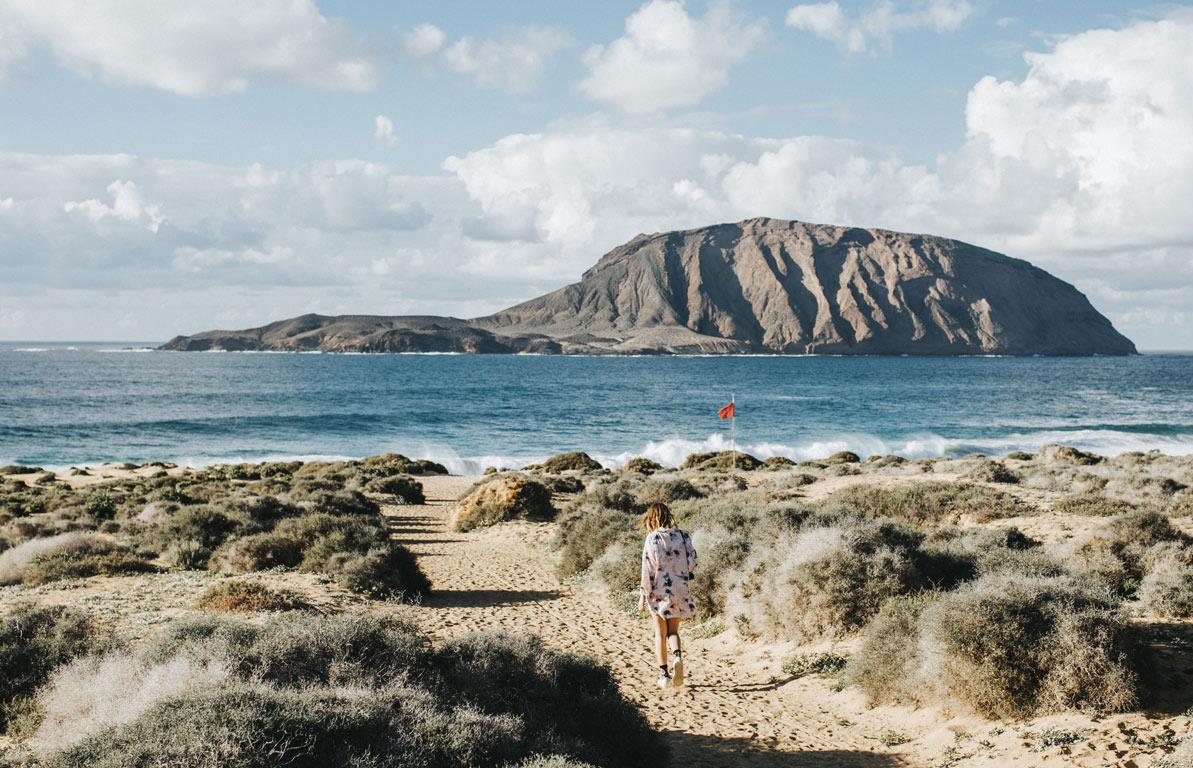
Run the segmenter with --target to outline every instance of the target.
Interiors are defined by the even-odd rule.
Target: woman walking
[[[661,674],[656,682],[661,688],[680,687],[683,683],[684,666],[679,631],[681,619],[694,616],[694,604],[689,593],[689,583],[697,564],[697,554],[688,533],[676,527],[670,510],[665,504],[655,503],[649,507],[642,519],[642,527],[646,534],[642,557],[639,611],[649,608],[655,622],[657,659]],[[671,665],[667,660],[670,653]]]

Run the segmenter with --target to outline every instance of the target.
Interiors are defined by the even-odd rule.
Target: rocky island
[[[926,235],[758,218],[737,223],[637,236],[606,254],[576,283],[489,316],[471,319],[429,316],[308,315],[240,331],[211,331],[175,338],[160,348],[167,350],[597,354],[1085,355],[1134,355],[1135,346],[1073,286],[1026,262],[955,240]]]

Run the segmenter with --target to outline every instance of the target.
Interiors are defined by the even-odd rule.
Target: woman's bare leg
[[[655,620],[656,652],[658,663],[662,668],[668,663],[668,648],[669,620],[662,617],[652,612],[652,616]]]
[[[684,671],[682,661],[683,657],[679,634],[680,618],[671,618],[666,620],[667,638],[667,644],[674,660],[674,665],[672,669],[673,684],[677,687],[682,686],[684,677]]]
[[[668,638],[675,637],[674,641],[669,641],[669,645],[673,642],[675,652],[680,650],[679,630],[681,618],[670,618],[666,620],[666,633]]]

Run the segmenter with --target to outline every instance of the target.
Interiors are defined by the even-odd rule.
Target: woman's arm
[[[641,571],[640,576],[640,593],[638,611],[644,610],[646,598],[653,590],[653,576],[657,568],[655,548],[651,546],[651,538],[648,534],[643,547]]]

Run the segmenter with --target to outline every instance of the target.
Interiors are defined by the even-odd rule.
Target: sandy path
[[[452,532],[446,525],[454,501],[472,481],[453,477],[425,480],[428,506],[385,508],[395,535],[420,555],[420,563],[434,584],[434,595],[422,606],[410,608],[410,616],[434,637],[444,638],[478,629],[497,627],[540,635],[547,644],[560,649],[590,654],[610,665],[624,693],[639,704],[653,725],[668,736],[677,766],[824,766],[903,766],[911,763],[884,753],[877,733],[859,727],[829,703],[824,681],[806,679],[777,684],[778,660],[736,657],[717,647],[719,640],[688,640],[688,684],[682,692],[662,691],[652,686],[655,670],[647,621],[617,610],[596,590],[559,583],[547,544],[551,531],[550,525],[518,523],[465,534]]]

